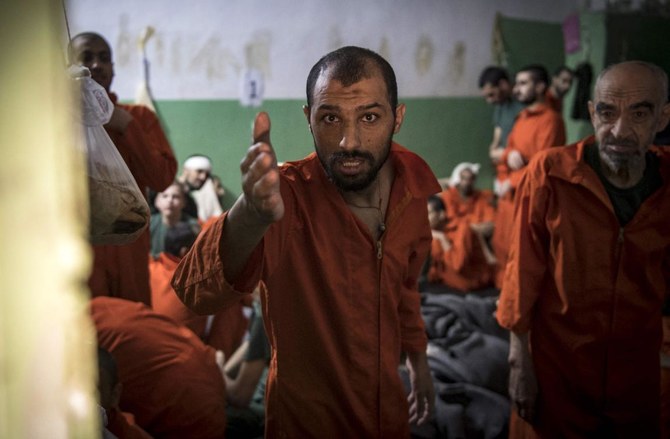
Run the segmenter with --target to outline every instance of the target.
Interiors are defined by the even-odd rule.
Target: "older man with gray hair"
[[[655,135],[670,119],[670,104],[666,101],[668,82],[666,74],[653,64],[631,60],[608,67],[599,75],[589,108],[595,135],[574,145],[542,151],[529,163],[515,199],[515,216],[511,250],[497,313],[499,324],[511,330],[510,361],[510,395],[519,416],[529,422],[539,437],[659,437],[659,387],[662,306],[670,284],[667,267],[670,260],[670,154],[651,145]],[[510,437],[522,435],[527,426],[512,420]]]

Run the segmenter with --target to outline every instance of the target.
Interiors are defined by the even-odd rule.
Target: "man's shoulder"
[[[549,174],[557,176],[561,175],[566,176],[571,175],[579,166],[585,145],[591,143],[591,136],[576,143],[548,148],[538,152],[533,156],[528,165],[528,172]]]
[[[151,119],[149,120],[157,119],[156,114],[149,108],[143,105],[137,104],[122,103],[118,103],[115,105],[125,110],[133,116],[134,118],[144,120]]]
[[[422,157],[397,143],[393,142],[391,149],[391,155],[396,173],[396,178],[403,178],[409,190],[417,197],[427,197],[433,194],[439,193],[442,189],[437,180],[432,170]]]

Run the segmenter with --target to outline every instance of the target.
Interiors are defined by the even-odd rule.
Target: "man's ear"
[[[590,116],[591,123],[594,124],[595,118],[595,108],[593,103],[594,102],[589,100],[588,103],[588,109]]]
[[[666,102],[662,107],[661,109],[661,113],[659,118],[659,122],[657,128],[657,132],[663,131],[668,125],[668,124],[670,120],[670,102]]]
[[[398,104],[396,108],[395,118],[394,125],[394,129],[393,133],[396,134],[399,132],[404,119],[406,108],[405,104]]]
[[[307,105],[303,105],[303,112],[306,118],[311,132],[311,127],[310,118],[311,110],[309,106]]]

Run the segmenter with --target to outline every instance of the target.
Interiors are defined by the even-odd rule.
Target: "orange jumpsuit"
[[[584,145],[595,142],[592,137],[576,145],[543,151],[529,165],[516,197],[516,208],[510,256],[496,317],[502,326],[520,334],[530,331],[530,346],[539,385],[539,395],[537,431],[548,437],[595,437],[594,432],[606,422],[611,428],[610,437],[659,437],[659,354],[662,336],[661,310],[670,280],[662,267],[670,258],[670,155],[661,156],[661,173],[665,179],[663,186],[643,202],[633,219],[621,228],[604,187],[596,173],[583,159]]]
[[[446,211],[450,221],[465,221],[469,223],[479,223],[493,221],[495,218],[495,212],[492,203],[492,192],[476,190],[465,200],[460,194],[457,188],[451,187],[440,193],[440,195],[445,205]]]
[[[132,414],[122,412],[113,408],[106,411],[107,419],[106,429],[115,435],[118,439],[151,439],[152,437],[135,423],[134,418]]]
[[[154,312],[143,304],[111,297],[99,297],[91,299],[91,313],[97,332],[98,343],[112,354],[117,362],[119,379],[122,384],[120,407],[123,411],[133,414],[138,425],[153,436],[164,438],[214,438],[223,437],[225,430],[225,384],[220,370],[215,361],[215,349],[204,344],[188,329],[175,323],[167,317]]]
[[[300,161],[288,163],[281,168],[281,193],[286,207],[283,219],[271,225],[248,262],[245,270],[232,286],[223,276],[219,247],[226,214],[204,232],[180,264],[172,284],[184,303],[200,312],[211,312],[228,302],[236,302],[243,292],[250,292],[262,278],[268,291],[262,298],[265,325],[272,351],[266,398],[266,436],[271,437],[393,438],[409,437],[408,406],[398,371],[401,352],[425,352],[427,341],[421,314],[417,280],[430,247],[431,237],[426,208],[428,196],[439,192],[441,188],[427,164],[415,154],[394,143],[389,156],[396,171],[386,216],[386,230],[378,242],[371,234],[367,226],[350,211],[338,190],[328,179],[315,153]]]
[[[555,96],[548,89],[546,93],[545,94],[545,102],[550,108],[554,109],[557,113],[562,114],[563,108],[563,99]]]
[[[118,104],[116,95],[110,92],[110,98],[115,105],[128,111],[133,117],[123,135],[111,130],[107,132],[124,160],[142,192],[146,193],[147,187],[159,193],[172,183],[176,175],[177,163],[169,143],[155,114],[146,107],[138,105],[126,105]],[[150,304],[150,294],[148,264],[148,257],[150,250],[149,228],[133,243],[119,246],[115,245],[93,246],[94,254],[93,268],[89,281],[89,287],[93,296],[106,296],[119,297]]]
[[[187,308],[181,301],[174,291],[170,283],[180,259],[162,251],[156,258],[150,258],[149,267],[151,286],[151,301],[153,310],[160,314],[166,315],[179,324],[189,328],[208,345],[224,352],[226,359],[230,357],[241,343],[248,327],[248,320],[243,313],[243,304],[239,302],[223,309],[214,315],[210,329],[206,330],[208,316],[199,315]]]
[[[428,274],[428,282],[439,284],[464,292],[469,292],[490,286],[492,278],[492,271],[484,256],[479,242],[474,232],[469,228],[469,223],[461,222],[447,234],[453,246],[445,252],[439,240],[433,239],[431,250],[431,262]]]
[[[489,286],[492,282],[493,270],[486,260],[479,241],[475,233],[470,228],[470,224],[494,221],[495,215],[490,191],[476,191],[466,199],[461,196],[457,188],[448,188],[440,194],[445,205],[449,223],[445,231],[448,238],[453,244],[452,248],[447,252],[443,251],[442,245],[434,239],[431,252],[431,259],[432,263],[429,273],[429,281],[440,283],[464,292],[472,291]]]
[[[513,149],[519,152],[527,163],[538,152],[553,146],[564,145],[566,140],[565,127],[561,116],[545,104],[542,104],[532,109],[526,108],[520,112],[509,136],[507,146],[497,167],[497,180],[502,181],[509,179],[512,189],[504,196],[498,199],[494,233],[492,240],[492,245],[495,255],[498,260],[498,273],[496,277],[496,287],[502,288],[502,279],[507,261],[507,253],[509,248],[513,215],[514,193],[525,168],[517,170],[511,170],[506,163],[509,152]]]

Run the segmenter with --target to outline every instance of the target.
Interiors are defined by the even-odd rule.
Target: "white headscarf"
[[[467,169],[471,171],[477,177],[480,167],[480,163],[475,163],[463,162],[456,166],[453,171],[450,179],[449,183],[451,187],[455,187],[459,184],[461,179],[460,175],[462,171]]]
[[[204,156],[200,156],[196,155],[197,156],[192,156],[186,159],[183,165],[184,168],[198,170],[202,170],[211,171],[212,167],[210,159]]]

